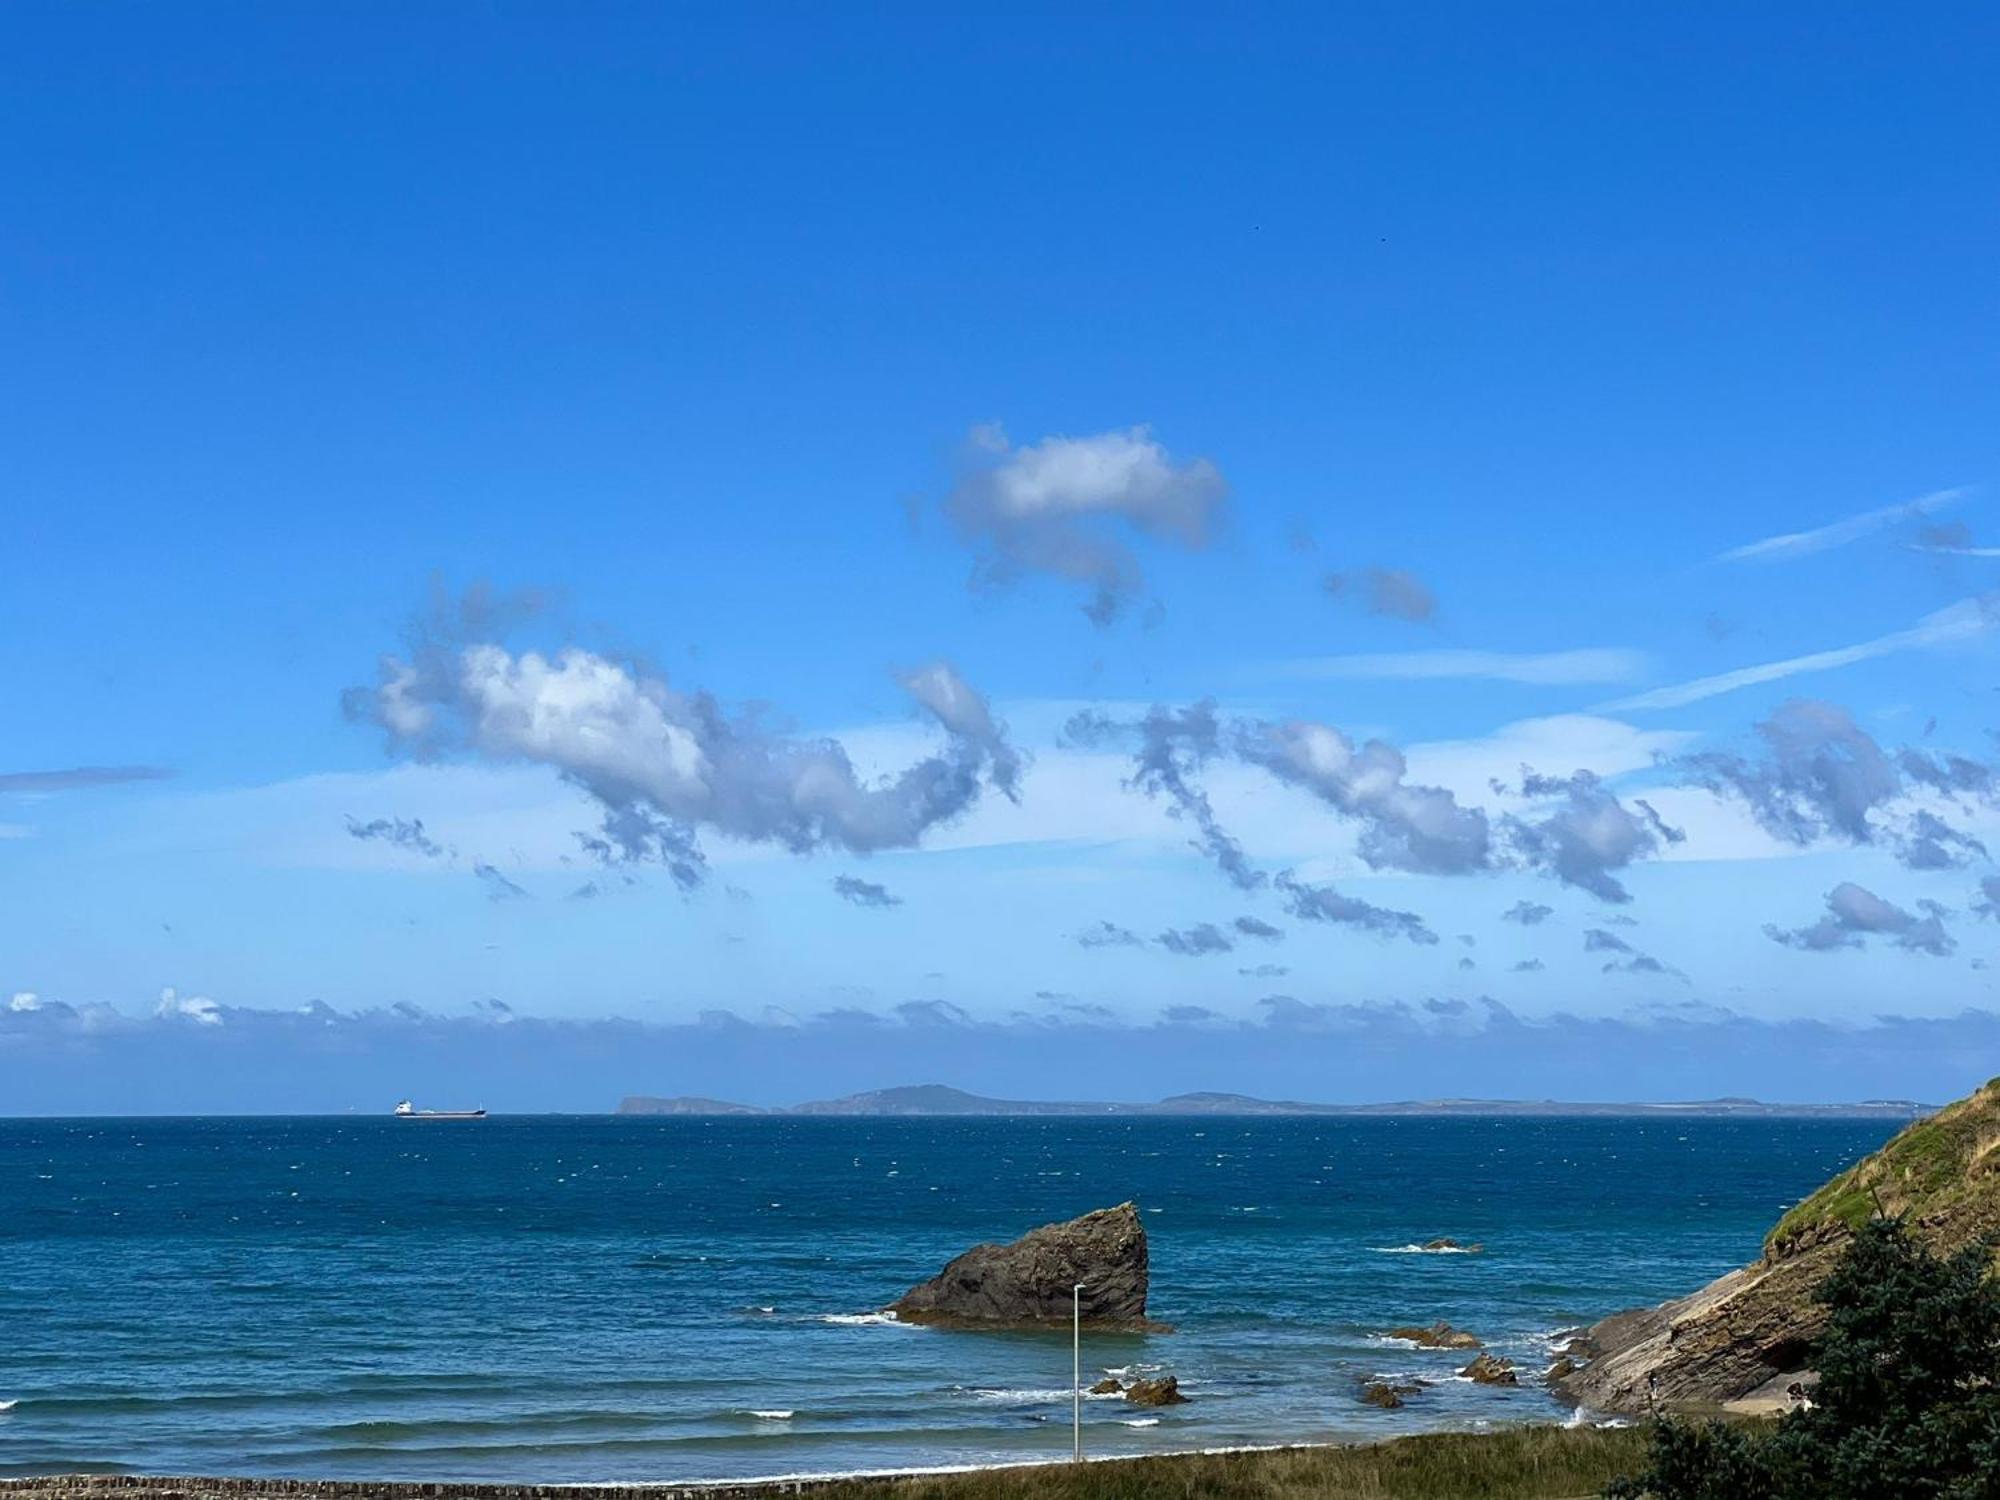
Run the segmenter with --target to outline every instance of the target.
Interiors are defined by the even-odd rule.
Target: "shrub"
[[[1645,1470],[1606,1489],[1617,1500],[1996,1500],[2000,1500],[2000,1281],[1994,1278],[1992,1247],[1980,1245],[1939,1257],[1910,1235],[1901,1219],[1879,1219],[1863,1225],[1818,1292],[1830,1315],[1817,1351],[1818,1385],[1811,1404],[1787,1413],[1768,1434],[1717,1421],[1699,1425],[1669,1418],[1658,1424]]]

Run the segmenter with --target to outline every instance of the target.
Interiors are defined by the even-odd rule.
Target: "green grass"
[[[1969,1176],[1982,1151],[2000,1129],[2000,1079],[1994,1080],[1968,1098],[1903,1129],[1878,1152],[1835,1178],[1786,1213],[1765,1239],[1766,1254],[1781,1255],[1815,1226],[1838,1223],[1854,1231],[1880,1211],[1896,1213],[1910,1211],[1922,1217],[1973,1194],[1987,1194],[1991,1188]]]
[[[1611,1478],[1640,1468],[1649,1437],[1639,1428],[1604,1430],[1531,1426],[1478,1434],[1434,1434],[1368,1445],[1212,1455],[1189,1455],[843,1483],[812,1492],[832,1500],[1567,1500],[1596,1495]]]

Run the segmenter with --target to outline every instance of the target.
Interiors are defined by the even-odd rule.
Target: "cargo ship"
[[[483,1119],[487,1113],[483,1108],[459,1111],[418,1110],[411,1100],[405,1099],[397,1104],[393,1113],[397,1119],[431,1120]]]

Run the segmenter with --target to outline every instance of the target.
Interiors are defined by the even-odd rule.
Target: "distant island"
[[[1773,1103],[1733,1097],[1694,1101],[1605,1103],[1548,1100],[1442,1099],[1363,1104],[1324,1104],[1259,1098],[1224,1092],[1186,1093],[1151,1102],[1034,1101],[988,1098],[938,1083],[867,1091],[832,1100],[807,1102],[788,1108],[766,1108],[701,1097],[628,1096],[615,1108],[618,1115],[720,1117],[761,1116],[1395,1116],[1534,1116],[1915,1119],[1933,1113],[1936,1107],[1908,1100],[1868,1100],[1850,1103]]]

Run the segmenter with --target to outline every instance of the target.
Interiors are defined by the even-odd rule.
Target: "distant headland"
[[[1550,1100],[1442,1099],[1356,1104],[1330,1104],[1264,1099],[1232,1093],[1200,1092],[1176,1095],[1154,1102],[1040,1101],[989,1098],[938,1083],[882,1089],[787,1107],[767,1108],[701,1097],[627,1096],[614,1111],[618,1115],[722,1117],[749,1116],[1431,1116],[1542,1116],[1758,1118],[1862,1118],[1915,1119],[1934,1112],[1935,1106],[1907,1100],[1869,1100],[1847,1103],[1773,1103],[1738,1097],[1673,1102],[1583,1102]]]

